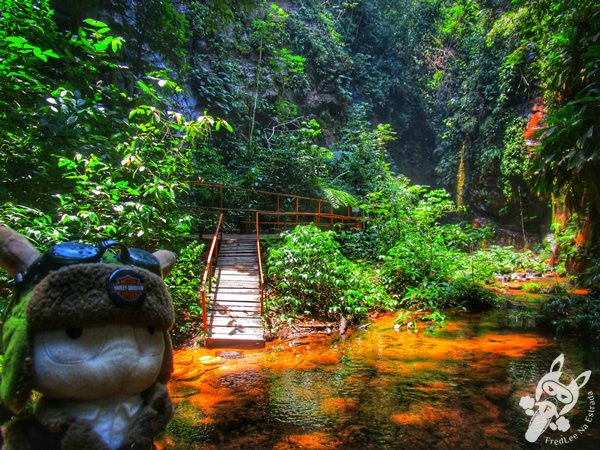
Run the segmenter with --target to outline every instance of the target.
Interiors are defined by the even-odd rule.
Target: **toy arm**
[[[30,419],[15,419],[5,424],[3,436],[4,441],[2,447],[3,450],[35,450],[41,448],[49,450],[60,450],[61,446],[60,441],[57,436],[45,430],[37,421]]]
[[[157,382],[142,394],[144,399],[144,405],[136,415],[129,431],[125,437],[120,449],[138,448],[153,448],[153,440],[155,436],[165,430],[167,424],[171,419],[173,415],[173,407],[166,386]]]

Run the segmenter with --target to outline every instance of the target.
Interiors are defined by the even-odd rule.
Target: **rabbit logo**
[[[519,405],[523,408],[528,416],[532,416],[525,436],[526,440],[533,443],[549,428],[554,431],[558,430],[564,432],[568,431],[571,426],[565,415],[576,405],[579,398],[579,391],[588,381],[591,374],[590,370],[583,372],[576,378],[571,380],[569,384],[564,384],[560,380],[564,363],[564,354],[560,354],[553,362],[548,373],[543,376],[538,382],[535,393],[535,398],[528,396],[521,397]]]

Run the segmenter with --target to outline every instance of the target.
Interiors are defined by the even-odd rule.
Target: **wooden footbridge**
[[[262,348],[265,343],[262,317],[264,308],[264,279],[261,249],[261,229],[280,229],[311,222],[321,227],[347,226],[362,227],[363,218],[356,216],[350,206],[337,207],[326,200],[272,192],[251,190],[211,183],[197,182],[196,186],[217,191],[217,207],[214,197],[211,206],[205,208],[220,214],[214,234],[204,237],[211,242],[202,281],[201,292],[205,345],[210,348],[226,347],[231,348]],[[253,233],[235,234],[223,234],[224,216],[229,211],[243,218],[238,221],[241,228],[254,228]],[[226,204],[228,191],[233,191],[233,196],[244,198],[247,206],[236,208]]]

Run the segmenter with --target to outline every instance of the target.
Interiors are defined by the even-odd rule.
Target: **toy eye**
[[[81,327],[69,327],[51,331],[37,332],[34,336],[34,345],[39,351],[38,353],[46,355],[46,357],[58,364],[78,364],[95,358],[102,350],[105,344],[107,337],[107,328],[101,327],[86,327],[85,330]]]
[[[163,354],[164,350],[164,338],[163,333],[158,331],[153,325],[143,327],[134,327],[135,336],[141,354],[146,356]]]
[[[69,338],[73,339],[77,339],[80,338],[83,332],[83,328],[81,327],[70,327],[66,329],[66,334]]]

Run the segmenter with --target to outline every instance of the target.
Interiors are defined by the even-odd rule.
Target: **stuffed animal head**
[[[172,348],[168,332],[173,322],[172,303],[162,278],[169,272],[175,261],[172,253],[162,250],[152,254],[141,249],[128,248],[116,241],[106,241],[97,246],[70,242],[56,245],[41,255],[25,238],[7,227],[0,225],[0,264],[16,281],[16,293],[3,323],[2,340],[5,354],[0,393],[3,403],[17,414],[30,399],[32,388],[51,398],[70,400],[92,400],[140,393],[156,382],[167,383],[172,369]]]

